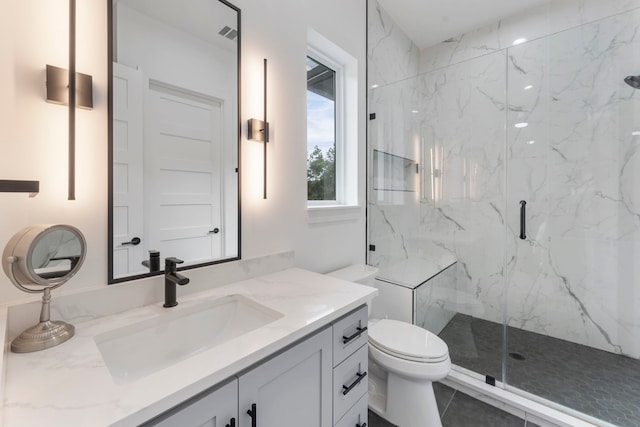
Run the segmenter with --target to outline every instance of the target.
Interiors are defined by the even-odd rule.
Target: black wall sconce
[[[39,181],[10,180],[0,180],[0,192],[15,193],[29,193],[30,197],[34,197],[39,191]]]
[[[68,105],[69,101],[70,88],[69,81],[69,75],[68,70],[63,68],[47,65],[46,68],[46,74],[47,102],[63,105]],[[86,109],[93,109],[92,84],[92,76],[76,72],[75,77],[76,96],[75,97],[76,107]]]
[[[267,58],[264,59],[263,90],[263,120],[253,118],[248,120],[248,140],[262,142],[264,146],[263,151],[263,198],[267,199],[267,144],[269,141],[269,124],[267,120]]]
[[[92,76],[76,72],[76,0],[69,0],[69,61],[68,70],[61,68],[47,65],[46,72],[47,102],[64,105],[68,105],[68,129],[69,135],[68,174],[68,200],[75,200],[75,149],[76,145],[75,130],[75,113],[76,107],[88,109],[93,108],[92,83]]]

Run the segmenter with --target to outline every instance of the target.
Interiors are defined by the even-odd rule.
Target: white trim
[[[308,223],[321,223],[336,222],[355,221],[361,218],[362,212],[362,207],[354,205],[338,205],[334,204],[320,205],[309,206],[307,210],[307,215]]]
[[[578,412],[520,390],[516,393],[508,388],[504,389],[504,384],[496,381],[496,386],[489,385],[467,374],[466,369],[456,366],[442,382],[442,383],[495,407],[544,427],[548,426],[571,427],[615,427],[617,426]]]

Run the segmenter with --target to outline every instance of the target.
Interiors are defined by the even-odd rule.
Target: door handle
[[[364,378],[367,376],[367,372],[363,372],[363,373],[358,372],[356,375],[357,375],[357,379],[350,385],[349,386],[343,385],[343,389],[342,394],[346,396],[349,392],[359,384],[362,380]]]
[[[217,227],[209,231],[210,234],[218,234],[220,231],[221,230]]]
[[[230,421],[230,423],[226,424],[226,426],[224,427],[236,427],[235,418],[231,418]]]
[[[366,331],[367,331],[367,327],[365,326],[364,328],[358,327],[357,328],[355,333],[348,337],[344,336],[343,337],[343,344],[346,344],[355,339],[359,337]]]
[[[247,410],[247,414],[251,417],[251,427],[256,427],[257,425],[257,406],[254,402],[251,407],[251,409]]]
[[[521,199],[520,204],[520,234],[519,238],[523,240],[527,239],[526,238],[526,201]]]
[[[131,245],[135,246],[141,243],[141,239],[139,237],[135,237],[130,240],[131,241],[126,242],[122,242],[121,245],[125,246],[126,245]]]

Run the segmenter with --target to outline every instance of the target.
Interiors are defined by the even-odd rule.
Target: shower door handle
[[[519,238],[523,240],[527,239],[526,238],[526,201],[521,199],[520,204],[520,234]]]

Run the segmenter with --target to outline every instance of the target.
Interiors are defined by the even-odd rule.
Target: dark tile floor
[[[508,332],[507,383],[521,389],[621,427],[640,427],[640,361],[630,358],[520,329],[509,327]],[[500,324],[457,314],[439,335],[447,343],[453,363],[483,375],[491,375],[501,381],[501,366],[503,326]]]
[[[439,383],[434,383],[434,390],[443,427],[536,427],[536,425],[521,419],[515,416],[472,398],[465,394]],[[394,427],[394,425],[381,418],[369,410],[369,422],[367,425],[371,427]]]

